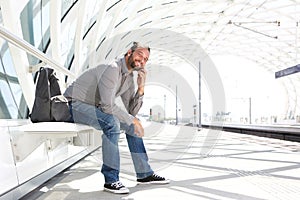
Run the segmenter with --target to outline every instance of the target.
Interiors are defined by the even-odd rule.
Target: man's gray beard
[[[141,67],[135,67],[134,66],[133,71],[139,71],[143,68]]]
[[[133,62],[131,65],[132,70],[135,71],[139,71],[143,68],[141,67],[136,67]]]

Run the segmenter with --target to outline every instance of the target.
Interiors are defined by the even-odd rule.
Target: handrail
[[[50,58],[39,50],[24,40],[15,35],[0,25],[0,36],[12,44],[24,50],[28,53],[34,56],[39,59],[43,62],[49,65],[55,69],[56,70],[65,74],[66,75],[70,76],[71,78],[75,78],[75,74],[71,72],[67,69],[63,67],[57,62]]]

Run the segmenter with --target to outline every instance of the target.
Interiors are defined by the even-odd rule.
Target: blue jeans
[[[142,138],[136,136],[134,132],[134,124],[128,125],[124,123],[120,123],[118,119],[114,115],[105,113],[98,108],[92,105],[87,104],[76,100],[70,104],[70,112],[72,116],[75,123],[87,124],[93,127],[98,130],[102,130],[104,134],[102,136],[102,149],[103,163],[101,171],[103,174],[105,179],[105,183],[111,183],[115,182],[119,180],[120,164],[120,159],[118,143],[120,133],[120,129],[125,130],[126,136],[127,141],[133,162],[136,174],[138,179],[147,177],[153,174],[153,171],[148,163],[148,158],[144,144]]]

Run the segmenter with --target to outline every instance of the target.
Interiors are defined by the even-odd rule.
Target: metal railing
[[[54,60],[50,58],[45,54],[30,44],[24,40],[20,38],[6,29],[2,26],[0,26],[0,37],[4,38],[6,40],[10,43],[19,48],[34,56],[39,59],[44,63],[54,68],[55,70],[60,72],[68,76],[70,76],[70,78],[75,78],[75,75],[67,69],[62,66],[57,62]]]

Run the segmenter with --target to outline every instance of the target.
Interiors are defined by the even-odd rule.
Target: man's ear
[[[130,48],[127,52],[127,54],[129,57],[132,53],[132,50]]]

